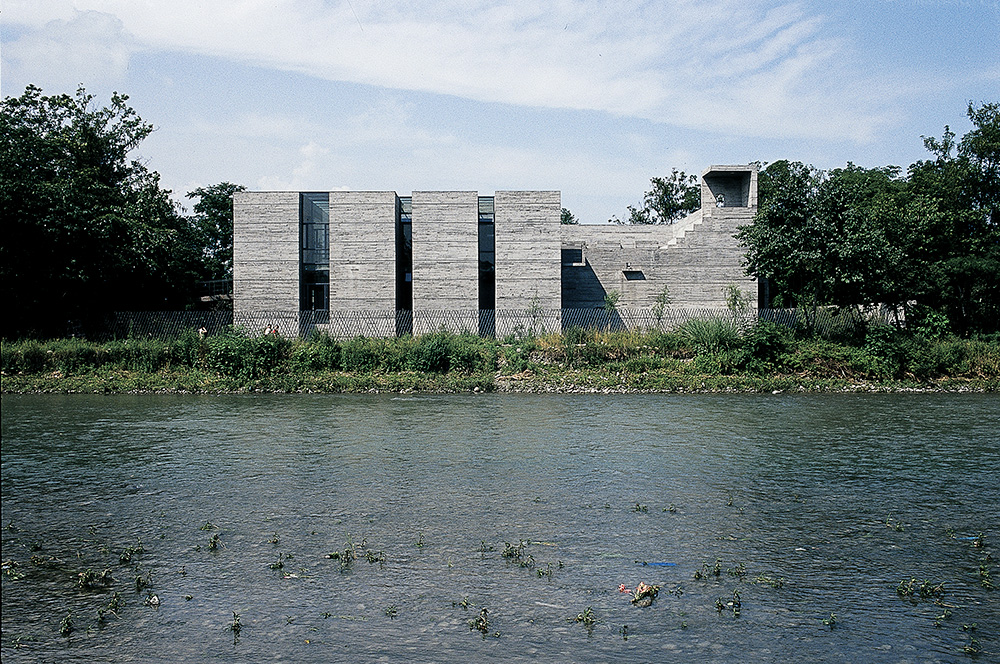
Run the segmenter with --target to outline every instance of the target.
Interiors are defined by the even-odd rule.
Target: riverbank
[[[860,339],[833,340],[795,336],[791,331],[765,322],[741,331],[721,321],[696,321],[673,332],[605,332],[575,329],[559,334],[492,339],[438,332],[413,338],[337,340],[322,336],[296,341],[273,336],[250,336],[236,331],[203,339],[194,334],[172,340],[138,339],[96,343],[75,339],[3,342],[0,382],[4,393],[230,393],[253,392],[315,393],[414,392],[634,393],[649,392],[773,392],[1000,391],[1000,344],[995,340],[930,339],[887,328],[872,328]]]
[[[528,372],[511,376],[484,374],[460,376],[408,373],[360,375],[338,372],[301,376],[274,377],[247,382],[221,376],[188,372],[162,371],[154,373],[134,371],[115,371],[65,376],[59,374],[2,376],[2,394],[52,393],[73,394],[143,394],[336,393],[551,393],[555,394],[714,393],[773,393],[796,392],[834,393],[867,392],[877,393],[896,392],[1000,392],[1000,379],[943,378],[930,381],[895,380],[891,381],[862,381],[792,375],[754,376],[682,375],[653,372],[640,376],[623,377],[599,372],[575,371],[534,373]]]

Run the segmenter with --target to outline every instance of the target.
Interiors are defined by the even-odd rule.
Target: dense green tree
[[[25,333],[60,334],[66,332],[66,321],[93,318],[113,309],[161,309],[181,306],[187,301],[196,279],[203,278],[197,234],[159,184],[159,175],[128,156],[152,130],[127,104],[127,96],[114,94],[108,107],[94,108],[93,97],[80,88],[74,95],[43,96],[41,89],[29,85],[21,97],[6,97],[0,105],[0,206],[3,230],[0,246],[0,290],[7,322],[5,336]]]
[[[609,221],[618,224],[650,225],[655,224],[671,224],[701,207],[701,195],[697,177],[674,168],[668,177],[651,177],[651,189],[645,193],[642,208],[627,206],[629,214],[625,222],[613,216]]]
[[[187,194],[188,199],[199,199],[193,206],[194,216],[191,221],[202,237],[200,245],[203,249],[205,267],[208,279],[232,279],[233,245],[233,197],[236,192],[246,191],[246,186],[223,182],[209,187],[200,187]]]
[[[740,229],[738,237],[747,249],[748,273],[768,279],[777,305],[799,307],[812,312],[820,305],[860,307],[883,303],[900,304],[904,295],[897,286],[897,269],[903,259],[898,236],[902,233],[900,207],[904,184],[899,178],[900,169],[893,167],[866,169],[850,164],[844,168],[825,173],[797,162],[778,161],[768,166],[759,176],[759,209],[753,224]]]
[[[561,212],[560,223],[564,225],[574,225],[579,223],[577,218],[568,208],[562,207]]]
[[[984,104],[978,107],[969,104],[968,116],[975,127],[959,141],[947,126],[942,138],[925,138],[925,145],[935,158],[910,165],[904,178],[896,167],[866,169],[851,165],[825,173],[797,162],[778,161],[764,168],[759,175],[759,207],[753,223],[740,229],[738,237],[747,250],[747,273],[768,279],[776,306],[795,306],[814,311],[819,304],[861,308],[885,303],[902,312],[917,327],[928,314],[950,322],[953,330],[962,334],[998,331],[1000,319],[1000,104]]]
[[[974,127],[958,141],[947,125],[941,138],[924,137],[925,145],[935,158],[914,163],[909,169],[909,204],[905,211],[910,233],[905,251],[913,266],[912,300],[911,313],[918,317],[929,311],[945,316],[955,331],[965,334],[977,331],[992,332],[1000,330],[1000,103],[986,103],[977,107],[970,102],[966,112]]]

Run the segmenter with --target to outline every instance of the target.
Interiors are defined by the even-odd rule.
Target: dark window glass
[[[300,310],[325,310],[329,308],[329,193],[300,193],[300,236],[301,240],[300,271]]]
[[[564,248],[561,250],[562,260],[562,264],[578,264],[583,263],[583,248]]]

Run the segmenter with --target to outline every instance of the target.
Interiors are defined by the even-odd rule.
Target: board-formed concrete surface
[[[561,198],[558,191],[499,191],[484,200],[491,209],[495,246],[494,326],[493,311],[480,312],[480,226],[480,196],[470,191],[416,191],[411,196],[412,266],[403,266],[400,251],[400,200],[395,192],[329,192],[329,322],[336,313],[340,332],[352,312],[363,312],[369,329],[372,315],[386,317],[385,333],[420,333],[441,329],[504,334],[542,319],[557,325],[561,311],[568,309],[602,309],[610,298],[620,310],[653,310],[665,294],[672,308],[724,308],[733,285],[754,305],[758,286],[744,274],[744,254],[735,237],[740,226],[751,223],[757,204],[757,171],[754,165],[711,166],[701,175],[702,208],[674,224],[653,226],[560,225]],[[302,299],[302,255],[300,231],[300,194],[292,192],[239,192],[234,199],[234,311],[274,311],[296,316]],[[412,280],[412,327],[395,325],[401,290],[400,276],[409,273]],[[322,329],[322,316],[308,317]]]

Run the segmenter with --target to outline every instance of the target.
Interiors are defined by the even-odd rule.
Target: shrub
[[[229,329],[223,333],[207,338],[207,344],[206,362],[209,369],[218,373],[231,376],[241,376],[244,372],[244,357],[249,353],[248,340],[244,335],[233,329]]]
[[[980,377],[993,377],[1000,376],[1000,341],[996,340],[989,342],[981,340],[969,341],[966,347],[966,356],[970,374]]]
[[[230,330],[222,334],[211,337],[207,340],[207,364],[209,369],[230,376],[246,380],[254,380],[271,375],[286,368],[291,348],[291,342],[286,338],[276,335],[268,335],[252,338],[237,330]]]
[[[440,331],[423,335],[417,339],[410,360],[410,368],[415,371],[444,373],[448,371],[450,364],[451,340],[451,333]]]
[[[51,354],[43,344],[36,340],[29,339],[13,343],[2,342],[3,353],[2,364],[3,371],[11,373],[40,373],[48,369]]]
[[[186,329],[174,342],[170,348],[170,362],[178,365],[193,368],[197,367],[203,362],[205,353],[204,341],[195,330]]]
[[[508,373],[520,373],[524,371],[528,368],[530,355],[530,351],[527,344],[520,344],[503,348],[504,369]]]
[[[742,342],[742,354],[739,364],[748,371],[756,373],[766,373],[774,370],[782,364],[781,359],[786,352],[791,342],[792,332],[785,326],[769,321],[759,321],[744,334]]]
[[[286,369],[291,348],[291,341],[279,335],[271,334],[248,339],[248,348],[249,352],[244,361],[242,378],[249,379],[257,379],[279,373]]]
[[[567,366],[572,367],[580,367],[601,361],[607,354],[602,346],[598,344],[596,332],[591,329],[574,326],[567,329],[562,336],[562,348]]]
[[[915,337],[904,344],[906,370],[920,380],[925,380],[950,375],[961,375],[967,373],[969,369],[966,352],[968,344],[956,339],[931,342],[921,337]]]
[[[647,342],[656,354],[671,357],[683,357],[687,355],[686,351],[688,347],[683,337],[679,334],[675,332],[663,332],[659,330],[653,330],[648,333]]]
[[[455,335],[450,340],[449,363],[451,371],[462,371],[467,373],[492,372],[497,369],[497,351],[495,342],[469,334]]]
[[[298,372],[313,371],[336,370],[341,366],[341,345],[327,333],[314,333],[308,340],[294,344],[291,350],[290,365],[293,370]]]
[[[87,369],[95,368],[97,361],[97,353],[92,345],[79,339],[74,338],[53,341],[49,343],[52,356],[51,361],[53,366],[66,373]]]
[[[739,333],[733,321],[721,318],[714,318],[710,319],[691,319],[684,322],[677,331],[681,338],[698,354],[715,354],[738,347],[740,342]]]
[[[903,335],[895,328],[885,325],[873,325],[866,332],[865,341],[862,354],[856,358],[855,368],[869,377],[879,379],[896,378],[902,376],[905,368],[905,352]]]
[[[367,373],[375,371],[379,368],[380,364],[381,347],[377,340],[358,336],[344,343],[341,352],[341,366],[345,371],[363,373]]]

